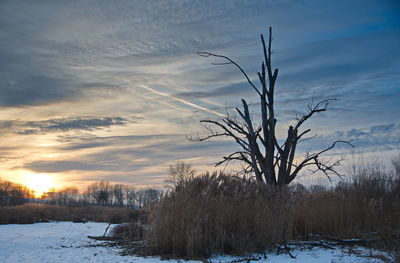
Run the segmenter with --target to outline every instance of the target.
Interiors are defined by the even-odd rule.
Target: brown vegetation
[[[208,174],[195,178],[177,191],[173,192],[154,207],[150,216],[150,230],[147,236],[152,253],[196,257],[207,256],[214,252],[229,253],[242,253],[268,247],[284,239],[289,237],[285,224],[290,215],[283,211],[287,209],[287,205],[281,205],[283,201],[278,204],[274,201],[287,196],[278,192],[270,193],[267,185],[258,183],[254,181],[216,173],[212,175]],[[283,210],[279,213],[275,213],[279,210]]]
[[[106,207],[93,206],[83,207],[75,207],[54,205],[42,204],[23,204],[25,205],[13,206],[0,206],[0,224],[28,224],[40,222],[46,222],[50,220],[59,221],[73,221],[78,222],[93,221],[100,222],[119,223],[131,221],[137,217],[137,211],[128,208]]]
[[[242,254],[264,250],[272,247],[277,244],[286,244],[290,240],[309,240],[317,238],[332,238],[338,240],[346,238],[358,238],[365,239],[367,234],[373,233],[380,241],[374,245],[394,251],[393,244],[399,244],[400,228],[398,224],[400,217],[400,173],[389,172],[378,165],[358,166],[350,180],[329,188],[319,186],[307,188],[300,185],[295,185],[278,190],[265,184],[258,183],[254,180],[246,179],[221,173],[205,174],[194,178],[178,187],[163,198],[161,202],[152,206],[147,226],[144,219],[125,227],[131,234],[124,236],[133,240],[139,240],[143,238],[147,241],[147,253],[153,254],[193,258],[206,257],[214,253]]]

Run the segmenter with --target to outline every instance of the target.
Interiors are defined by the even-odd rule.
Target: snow
[[[84,262],[146,262],[150,263],[155,262],[159,262],[159,258],[143,258],[132,256],[119,256],[120,249],[108,247],[89,247],[88,245],[99,244],[103,242],[89,239],[87,235],[96,236],[102,236],[108,224],[104,223],[93,223],[51,222],[49,223],[40,223],[28,225],[0,225],[0,263],[40,263],[69,262],[73,263]]]
[[[89,246],[104,243],[101,241],[97,241],[87,238],[88,235],[95,236],[102,236],[108,224],[104,223],[93,223],[51,222],[49,223],[40,223],[28,225],[0,225],[0,262],[5,263],[40,263],[69,262],[73,263],[82,262],[108,262],[117,263],[122,262],[167,263],[188,262],[186,263],[202,262],[200,261],[166,260],[162,260],[158,257],[122,256],[118,254],[122,251],[116,247],[98,246]],[[353,248],[352,253],[347,253],[349,249],[343,248],[333,249],[312,248],[314,249],[293,249],[292,254],[297,258],[293,259],[287,254],[282,254],[278,255],[272,252],[265,255],[250,255],[249,258],[255,258],[251,262],[269,262],[273,263],[294,262],[304,263],[325,262],[347,262],[351,263],[360,262],[368,262],[372,260],[362,256],[369,255],[370,251],[364,248]],[[213,263],[222,263],[240,260],[241,258],[223,255],[212,257],[209,261]],[[374,262],[384,262],[374,259]]]

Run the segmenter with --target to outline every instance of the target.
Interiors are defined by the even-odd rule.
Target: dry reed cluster
[[[153,208],[150,217],[150,229],[146,236],[153,253],[195,257],[207,256],[215,252],[230,253],[236,254],[265,248],[291,236],[290,230],[288,227],[290,215],[288,207],[291,203],[287,200],[287,195],[274,191],[272,195],[267,186],[251,180],[214,173],[196,177],[186,184],[180,186]]]
[[[400,219],[400,182],[398,174],[390,173],[369,167],[347,182],[343,182],[329,189],[322,187],[314,187],[309,190],[304,187],[297,186],[283,189],[272,189],[265,185],[251,180],[223,174],[209,173],[194,178],[180,185],[152,207],[149,217],[149,225],[143,228],[141,233],[147,241],[150,254],[195,258],[207,257],[214,253],[242,254],[264,250],[278,244],[283,244],[290,240],[311,239],[318,235],[340,238],[361,237],[366,233],[375,232],[394,238],[391,243],[398,242],[400,231],[398,223]]]

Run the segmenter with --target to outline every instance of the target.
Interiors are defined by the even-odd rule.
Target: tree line
[[[146,206],[154,202],[159,201],[163,194],[162,190],[150,188],[146,189],[136,189],[133,185],[119,184],[112,184],[107,181],[98,181],[91,184],[81,193],[77,187],[67,187],[57,191],[49,192],[42,198],[51,204],[71,206],[82,206],[91,205],[104,206],[127,207],[138,208]]]
[[[98,181],[91,184],[83,191],[79,191],[78,187],[66,187],[57,191],[54,189],[44,194],[40,200],[35,200],[33,191],[24,185],[5,180],[0,180],[0,206],[20,205],[30,202],[41,202],[58,205],[75,206],[88,206],[92,205],[101,206],[129,207],[134,208],[140,208],[159,201],[163,194],[163,190],[150,188],[146,189],[137,189],[133,186],[124,184],[112,184],[107,181]]]
[[[0,179],[0,206],[18,205],[26,203],[28,199],[33,197],[33,194],[31,190],[21,184],[16,183]]]

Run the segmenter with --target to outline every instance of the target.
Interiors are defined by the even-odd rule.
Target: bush
[[[143,241],[145,232],[148,230],[148,210],[144,208],[132,211],[130,214],[128,223],[121,224],[117,226],[112,229],[111,235],[119,239],[130,241]]]
[[[121,223],[130,221],[130,217],[135,213],[130,209],[124,208],[102,207],[95,206],[83,207],[73,207],[42,204],[24,204],[26,205],[0,207],[0,224],[27,224],[40,222],[44,222],[49,220],[62,221],[72,221],[77,222],[94,221],[98,222]]]

